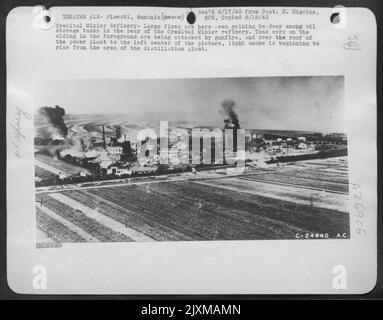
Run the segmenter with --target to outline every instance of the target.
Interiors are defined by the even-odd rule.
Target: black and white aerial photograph
[[[34,144],[36,239],[38,247],[67,243],[104,242],[261,240],[299,240],[350,239],[350,228],[348,202],[349,192],[347,138],[345,123],[344,76],[296,76],[292,77],[152,79],[105,79],[57,80],[44,82],[37,94],[34,118]]]

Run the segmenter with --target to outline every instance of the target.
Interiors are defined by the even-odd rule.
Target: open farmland
[[[331,191],[347,193],[348,191],[348,181],[347,172],[328,172],[326,168],[300,167],[296,168],[294,167],[290,167],[286,170],[281,170],[270,173],[250,175],[242,178],[245,179],[260,181],[278,182],[283,183],[326,190],[331,190]]]
[[[57,220],[53,218],[47,214],[41,209],[37,207],[36,210],[36,217],[37,229],[41,232],[46,235],[46,237],[60,243],[71,242],[86,242],[86,239],[82,237],[74,231],[69,228]]]
[[[348,174],[348,168],[346,158],[341,157],[339,158],[321,159],[297,162],[280,167],[275,170],[264,172],[257,170],[241,177],[241,179],[252,181],[256,181],[274,183],[284,185],[303,187],[339,193],[348,193],[349,189]]]
[[[61,202],[55,199],[54,195],[49,196],[44,194],[43,205],[44,203],[44,208],[46,211],[46,208],[52,212],[51,215],[54,214],[62,218],[58,219],[65,219],[69,223],[82,230],[91,236],[85,237],[94,241],[109,242],[126,242],[132,240],[126,236],[111,229],[96,220],[89,217],[81,211],[68,206],[65,202]],[[36,200],[41,201],[40,198]]]
[[[283,239],[295,239],[297,234],[324,234],[330,238],[336,238],[338,234],[349,234],[348,194],[347,161],[343,158],[305,161],[268,170],[252,169],[241,175],[234,176],[200,173],[184,180],[171,180],[152,181],[148,179],[141,182],[99,187],[65,189],[60,191],[37,194],[37,205],[41,216],[39,197],[43,196],[43,207],[69,222],[64,228],[54,228],[58,232],[63,229],[63,242],[73,242],[73,236],[67,237],[69,225],[82,230],[97,241],[107,242],[118,241],[178,241]],[[86,235],[82,234],[80,238],[87,239]],[[42,225],[40,216],[38,224]]]

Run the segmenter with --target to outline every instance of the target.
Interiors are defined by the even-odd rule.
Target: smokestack
[[[105,125],[102,125],[102,129],[103,141],[103,148],[106,148],[106,144],[105,129]]]
[[[119,139],[121,138],[121,126],[116,126],[116,138]]]

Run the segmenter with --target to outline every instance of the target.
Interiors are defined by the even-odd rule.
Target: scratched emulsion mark
[[[25,140],[26,138],[22,130],[22,126],[23,120],[28,120],[28,121],[32,119],[32,116],[18,107],[16,107],[16,112],[14,120],[12,124],[10,125],[13,131],[13,138],[11,144],[14,154],[17,158],[21,158],[20,145],[22,140]]]

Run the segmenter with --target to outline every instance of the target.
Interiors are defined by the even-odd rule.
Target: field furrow
[[[74,209],[62,202],[58,201],[50,196],[44,195],[43,202],[43,206],[47,207],[47,208],[76,226],[82,229],[87,233],[102,242],[117,242],[132,241],[128,237],[120,233],[114,231],[102,224],[88,217],[82,212]]]
[[[119,203],[108,200],[88,191],[68,191],[63,193],[69,197],[74,199],[79,202],[90,207],[91,208],[96,209],[103,214],[124,224],[128,224],[132,228],[156,240],[162,241],[167,240],[167,241],[182,240],[192,240],[192,238],[186,236],[176,231],[158,223],[155,219],[151,219],[140,214],[140,212],[135,212],[121,206]]]
[[[63,224],[59,222],[45,213],[39,208],[37,206],[36,211],[36,218],[37,228],[42,231],[50,238],[59,243],[83,242],[86,242],[86,239],[82,237],[67,227]]]

